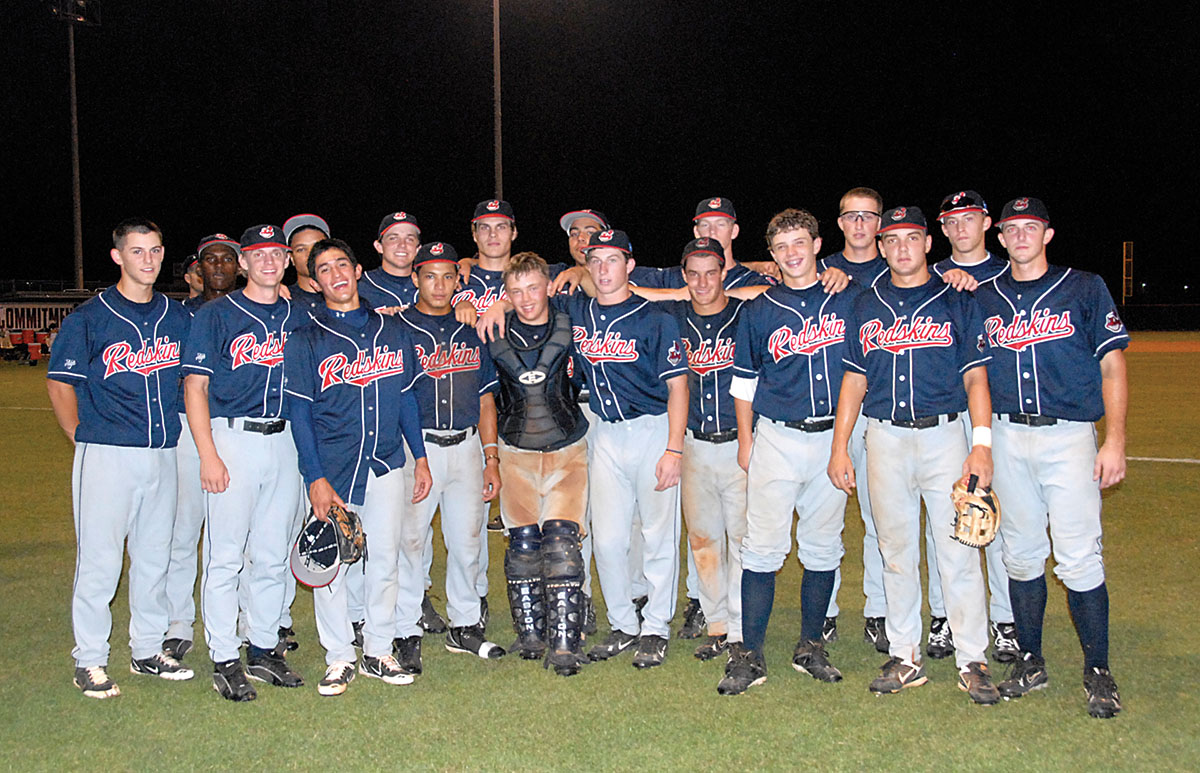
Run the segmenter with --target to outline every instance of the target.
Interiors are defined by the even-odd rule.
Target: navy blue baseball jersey
[[[611,422],[631,419],[643,415],[660,415],[666,413],[668,396],[667,380],[688,371],[677,322],[671,314],[649,301],[633,296],[618,304],[604,306],[580,292],[569,296],[557,295],[552,298],[552,305],[568,312],[571,318],[577,366],[584,370],[590,391],[590,408],[603,420]]]
[[[688,366],[689,384],[689,410],[687,427],[695,432],[714,433],[736,429],[736,416],[733,401],[729,391],[733,375],[734,355],[738,329],[745,301],[730,299],[723,310],[711,315],[698,315],[690,301],[670,302],[667,307],[675,316],[681,332]]]
[[[886,278],[856,297],[847,326],[846,367],[867,376],[867,391],[862,412],[870,418],[907,421],[967,410],[967,398],[961,375],[972,368],[985,365],[990,359],[978,306],[969,293],[958,292],[933,275],[925,284],[910,288],[897,288]]]
[[[422,413],[424,427],[431,429],[458,430],[478,425],[480,413],[479,397],[498,388],[497,376],[487,346],[482,344],[474,328],[458,323],[453,312],[442,315],[427,315],[412,306],[397,317],[403,322],[413,342],[421,367],[421,376],[417,379],[415,394]]]
[[[411,387],[421,371],[412,340],[400,320],[361,308],[347,314],[326,310],[313,316],[312,322],[289,336],[284,355],[289,409],[303,419],[292,422],[302,473],[307,484],[322,477],[351,505],[363,504],[369,471],[382,475],[405,464],[404,440],[418,459],[425,456],[419,411]]]
[[[932,271],[940,277],[953,268],[965,271],[980,283],[984,282],[997,276],[1008,269],[1008,261],[995,256],[989,251],[985,260],[974,264],[960,264],[951,257],[938,262],[932,266]]]
[[[630,283],[641,287],[669,289],[679,289],[686,286],[681,267],[676,266],[661,268],[635,265],[630,277]],[[727,272],[723,283],[724,289],[728,290],[737,287],[762,286],[773,286],[777,283],[775,279],[753,271],[736,262]]]
[[[180,304],[156,292],[148,303],[130,302],[114,285],[81,305],[65,318],[52,349],[47,378],[72,385],[77,396],[79,425],[75,435],[75,441],[129,447],[168,448],[176,446],[180,433],[178,391],[181,355],[189,330],[190,317]]]
[[[284,401],[284,349],[288,335],[309,321],[309,315],[294,307],[288,300],[280,298],[273,304],[262,304],[249,300],[242,289],[205,304],[195,313],[183,360],[184,373],[210,376],[209,395],[211,417],[285,418]]]
[[[297,283],[288,288],[289,289],[291,300],[294,306],[305,311],[312,311],[326,307],[323,294],[319,292],[312,292],[302,289]]]
[[[853,263],[846,258],[843,252],[837,252],[826,256],[818,261],[818,271],[823,272],[828,268],[838,268],[848,275],[852,281],[863,287],[869,287],[888,276],[889,269],[885,260],[877,255],[874,259],[861,263]]]
[[[192,296],[182,301],[182,306],[189,312],[189,316],[194,315],[194,313],[205,301],[205,296],[202,294],[196,296]]]
[[[1108,289],[1100,277],[1092,273],[1051,265],[1043,276],[1033,281],[1016,281],[1008,271],[983,284],[975,292],[992,356],[988,369],[993,409],[998,413],[1028,413],[1075,421],[1097,421],[1104,413],[1099,362],[1110,350],[1127,348],[1130,339]]]
[[[417,287],[412,276],[396,276],[388,273],[381,267],[364,273],[358,284],[358,292],[361,302],[366,306],[377,311],[384,308],[400,306],[409,307],[417,301]]]
[[[752,407],[756,413],[778,421],[798,421],[835,415],[844,368],[842,361],[845,353],[847,321],[858,293],[853,286],[835,295],[826,294],[820,283],[802,289],[776,286],[747,304],[738,332],[733,375],[747,379],[758,379]]]
[[[469,278],[462,289],[451,299],[454,306],[464,300],[471,302],[479,315],[488,310],[496,301],[507,298],[502,279],[502,271],[488,271],[477,265],[472,270]]]

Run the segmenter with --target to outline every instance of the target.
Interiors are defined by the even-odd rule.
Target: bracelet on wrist
[[[669,447],[665,449],[665,453],[670,453],[682,457],[683,454],[681,450],[674,449]]]

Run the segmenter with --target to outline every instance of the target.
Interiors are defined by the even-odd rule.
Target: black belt
[[[785,421],[776,421],[774,422],[788,428],[810,433],[817,433],[826,431],[833,428],[835,421],[835,417],[828,417],[815,420],[783,422]]]
[[[424,432],[424,441],[432,443],[441,447],[452,447],[457,445],[464,441],[467,437],[474,434],[476,428],[472,427],[452,435],[439,435],[428,432]]]
[[[243,431],[258,433],[264,435],[271,435],[283,432],[286,427],[286,420],[281,419],[261,421],[255,421],[243,419],[241,427]],[[235,428],[235,418],[228,418],[227,423],[229,428]]]
[[[1019,413],[1002,414],[1007,416],[1008,420],[1013,423],[1034,427],[1052,426],[1058,424],[1058,419],[1037,414]]]
[[[586,389],[582,389],[578,394],[577,399],[577,403],[581,405],[587,405],[590,401],[590,391]]]
[[[924,417],[913,420],[889,420],[891,424],[896,427],[914,429],[924,429],[938,426],[941,422],[941,415],[933,415],[935,416]],[[956,411],[945,415],[947,423],[955,421],[959,415]]]
[[[690,431],[694,439],[711,443],[718,444],[732,441],[737,439],[737,429],[708,433],[692,430]]]

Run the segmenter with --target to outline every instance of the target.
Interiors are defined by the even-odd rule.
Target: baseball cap
[[[242,251],[277,247],[285,250],[289,249],[289,245],[279,240],[283,234],[279,227],[268,224],[252,226],[245,230],[241,238],[240,245]]]
[[[458,256],[456,250],[449,244],[442,242],[432,242],[422,245],[419,249],[413,261],[414,270],[425,264],[437,262],[458,262]]]
[[[725,217],[735,220],[737,219],[736,213],[733,204],[731,200],[727,198],[716,197],[703,200],[697,204],[695,215],[693,219],[695,221],[699,220],[704,217],[716,216]]]
[[[334,531],[337,527],[334,523],[322,521],[314,517],[306,522],[293,544],[289,554],[289,562],[291,570],[297,581],[310,588],[319,588],[327,586],[336,578],[341,566],[339,546]]]
[[[186,273],[196,266],[199,260],[199,256],[198,253],[192,253],[185,258],[183,262],[183,271]]]
[[[326,237],[330,237],[330,229],[328,223],[318,215],[306,213],[296,215],[286,220],[283,224],[283,229],[285,240],[290,244],[291,238],[293,234],[306,228],[313,228],[323,233]]]
[[[397,211],[384,216],[380,223],[377,234],[377,239],[382,239],[383,235],[391,228],[399,224],[406,223],[411,225],[417,228],[419,234],[420,228],[414,215],[405,211]]]
[[[216,233],[211,235],[203,237],[200,241],[196,251],[197,261],[204,250],[212,246],[219,244],[223,244],[230,247],[236,252],[240,253],[241,247],[239,243],[223,233]]]
[[[472,220],[474,222],[487,217],[500,216],[515,221],[515,215],[512,207],[508,202],[497,199],[490,199],[478,203],[475,208]]]
[[[604,231],[599,231],[591,235],[587,249],[591,249],[599,247],[611,247],[632,255],[632,248],[631,243],[626,233],[620,230],[609,229]]]
[[[700,237],[689,242],[684,248],[681,259],[681,264],[684,264],[688,258],[694,255],[711,255],[718,258],[719,260],[724,261],[724,250],[720,242],[715,239],[704,237]]]
[[[885,231],[916,228],[927,230],[926,220],[922,211],[917,206],[903,206],[890,209],[884,212],[882,216],[882,225],[878,232],[881,236]]]
[[[977,212],[988,214],[988,208],[982,196],[973,190],[965,190],[948,195],[942,201],[938,217],[939,222],[950,213]]]
[[[1003,208],[1000,220],[995,223],[998,227],[1006,221],[1017,219],[1035,219],[1049,225],[1049,217],[1047,208],[1040,199],[1031,197],[1021,197],[1008,202]]]
[[[569,211],[561,217],[559,222],[561,227],[565,232],[569,233],[571,228],[576,221],[583,218],[588,218],[596,220],[601,224],[602,229],[607,229],[611,226],[606,216],[598,210],[586,209]]]

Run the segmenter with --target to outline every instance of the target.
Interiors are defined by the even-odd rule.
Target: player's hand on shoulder
[[[668,451],[664,451],[656,466],[656,477],[658,482],[655,491],[664,491],[678,484],[681,476],[682,458],[679,454]]]
[[[414,483],[412,499],[413,504],[421,502],[429,495],[432,485],[432,477],[426,456],[415,461],[414,470]]]
[[[831,454],[830,461],[827,467],[827,474],[834,486],[848,494],[852,494],[856,486],[855,472],[849,455],[845,449],[834,449]]]
[[[979,284],[977,280],[967,272],[961,269],[953,268],[945,272],[942,276],[943,283],[951,285],[955,290],[972,292],[977,288]]]
[[[1094,465],[1093,480],[1098,481],[1101,489],[1107,488],[1121,482],[1126,476],[1126,460],[1123,445],[1106,441],[1099,450]]]
[[[772,260],[768,261],[745,261],[741,262],[744,267],[762,275],[771,277],[780,282],[782,281],[782,275],[777,263]]]
[[[978,475],[978,485],[990,488],[993,474],[993,461],[990,447],[982,445],[974,445],[964,462],[962,470],[964,476]]]
[[[833,295],[841,292],[846,289],[850,282],[850,276],[840,269],[831,266],[817,276],[824,290],[828,294]]]
[[[549,291],[549,295],[554,295],[564,290],[569,294],[573,294],[579,287],[583,279],[587,272],[583,267],[575,266],[564,270],[552,281]]]
[[[460,282],[464,285],[468,282],[473,268],[479,262],[474,258],[461,258],[458,263],[458,269]]]
[[[313,482],[309,487],[309,498],[314,516],[325,523],[329,521],[329,510],[333,504],[347,510],[347,505],[338,495],[326,478],[322,477]]]
[[[460,323],[469,326],[474,327],[478,320],[478,314],[473,304],[470,301],[464,300],[457,303],[454,307],[455,319]]]
[[[398,314],[405,310],[408,306],[400,305],[392,306],[381,307],[374,310],[379,314],[387,316],[393,316]]]
[[[280,284],[279,289],[279,293],[280,297],[286,300],[291,300],[291,293],[289,288],[285,284]]]
[[[200,463],[200,474],[202,490],[208,493],[218,494],[224,492],[230,483],[230,476],[225,464],[218,455],[214,454],[210,457],[202,457]]]
[[[498,301],[478,317],[475,327],[480,340],[486,343],[497,338],[505,338],[505,315],[510,305],[505,301]]]

